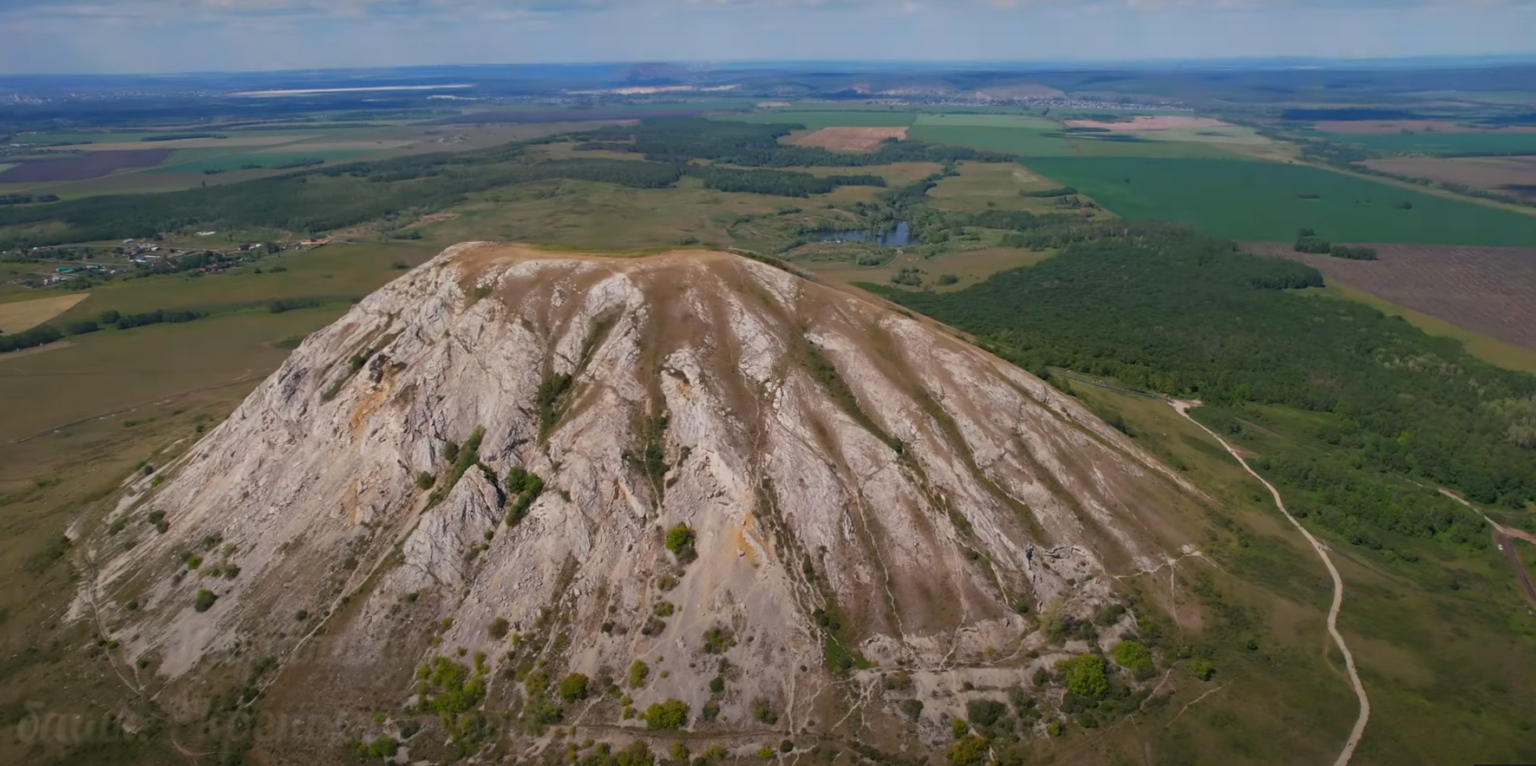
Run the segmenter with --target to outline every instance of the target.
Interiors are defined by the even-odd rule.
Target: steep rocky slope
[[[690,251],[630,259],[547,254],[505,245],[459,245],[363,301],[337,323],[311,336],[238,410],[167,470],[163,486],[137,485],[113,512],[113,539],[96,539],[77,611],[111,631],[127,678],[175,716],[194,719],[220,694],[223,708],[283,711],[292,726],[254,745],[266,754],[373,739],[372,712],[447,729],[405,743],[413,756],[446,758],[492,747],[519,754],[549,746],[546,725],[578,726],[597,738],[645,732],[644,710],[668,698],[688,704],[687,729],[745,749],[791,736],[827,736],[850,727],[940,743],[970,688],[1004,688],[1069,655],[1038,631],[1040,613],[1085,615],[1117,599],[1114,577],[1155,569],[1188,548],[1180,520],[1202,501],[1195,491],[1124,437],[1036,378],[889,308],[736,255]],[[591,679],[585,695],[555,685],[574,672]],[[902,699],[927,701],[915,724]],[[1106,647],[1118,631],[1099,626]]]

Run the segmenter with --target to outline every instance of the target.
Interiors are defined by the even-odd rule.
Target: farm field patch
[[[813,129],[832,127],[900,127],[914,125],[917,115],[911,111],[897,112],[867,111],[768,111],[722,116],[717,119],[762,124],[801,124]]]
[[[1303,262],[1318,268],[1328,280],[1341,282],[1378,298],[1515,346],[1536,351],[1536,292],[1536,248],[1507,248],[1387,244],[1371,245],[1378,250],[1378,261],[1358,261],[1294,252],[1291,242],[1251,244],[1244,246],[1251,252],[1275,255]]]
[[[958,175],[944,178],[928,194],[935,209],[977,212],[991,208],[1006,210],[1026,210],[1039,213],[1059,213],[1064,211],[1056,205],[1063,198],[1055,197],[1024,197],[1019,194],[1024,191],[1043,191],[1057,188],[1059,184],[1035,175],[1021,165],[1014,163],[965,163],[960,166]]]
[[[1170,138],[1145,136],[1138,134],[1119,133],[1115,134],[1068,134],[1070,145],[1076,154],[1092,157],[1141,157],[1187,159],[1242,159],[1228,148],[1234,142],[1217,142],[1194,138],[1187,140],[1174,140]]]
[[[243,381],[247,392],[282,362],[289,352],[272,346],[273,341],[318,330],[346,311],[345,303],[273,315],[263,309],[228,314],[186,323],[156,325],[124,331],[105,331],[72,338],[69,347],[7,360],[0,367],[0,402],[26,402],[30,406],[0,408],[0,443],[31,436],[73,421],[150,404],[179,393]]]
[[[54,158],[24,161],[0,174],[0,184],[39,183],[90,179],[105,176],[118,170],[157,166],[170,156],[171,151],[167,149],[138,149],[129,151],[91,152]]]
[[[107,310],[136,313],[165,309],[206,310],[242,306],[262,308],[270,301],[281,298],[318,297],[340,300],[367,295],[405,272],[392,266],[397,263],[414,267],[438,252],[438,246],[409,242],[394,243],[337,243],[311,250],[287,252],[261,260],[255,265],[264,271],[258,275],[251,266],[209,277],[166,276],[132,280],[117,280],[93,287],[88,298],[63,315],[64,320],[90,319]]]
[[[44,323],[63,313],[87,298],[87,294],[82,293],[41,298],[5,303],[0,303],[0,332],[12,334],[18,333]]]
[[[907,127],[826,127],[799,137],[791,143],[801,146],[819,147],[834,151],[862,153],[873,153],[886,139],[906,140],[908,131]]]
[[[1536,198],[1536,156],[1515,156],[1509,157],[1445,158],[1395,158],[1368,160],[1361,164],[1374,169],[1405,176],[1424,178]]]
[[[314,160],[320,160],[328,162],[355,158],[372,153],[368,150],[324,150],[308,151],[306,146],[286,147],[282,152],[257,152],[208,155],[191,153],[205,150],[185,150],[166,163],[148,172],[155,173],[216,173],[241,170],[281,169],[287,167],[295,168]]]
[[[1312,129],[1319,132],[1347,135],[1378,135],[1401,134],[1405,131],[1419,133],[1431,132],[1448,133],[1490,133],[1494,132],[1509,133],[1536,132],[1536,128],[1504,128],[1484,127],[1448,120],[1395,120],[1391,121],[1319,121],[1312,124]]]
[[[1137,115],[1126,121],[1105,121],[1089,119],[1068,120],[1065,124],[1071,127],[1100,129],[1117,132],[1163,131],[1173,129],[1202,129],[1206,130],[1233,127],[1228,123],[1211,118],[1175,115]]]
[[[1536,131],[1518,132],[1513,129],[1504,129],[1495,132],[1465,133],[1436,132],[1430,133],[1349,134],[1322,134],[1327,138],[1363,145],[1373,150],[1388,153],[1421,154],[1444,156],[1476,156],[1536,154]]]
[[[948,113],[929,114],[925,113],[916,115],[915,125],[919,126],[946,127],[1019,128],[1050,131],[1060,129],[1060,123],[1046,118],[1027,115]]]
[[[904,268],[918,268],[926,284],[941,292],[947,292],[973,285],[998,272],[1033,265],[1050,256],[1046,253],[999,247],[945,253],[928,258],[910,253],[899,256],[884,265],[868,267],[855,265],[847,261],[801,260],[795,263],[825,279],[849,285],[861,282],[886,284]],[[959,280],[952,285],[936,286],[936,280],[944,274],[955,275]]]
[[[1240,240],[1292,242],[1300,228],[1314,229],[1319,236],[1337,242],[1389,242],[1524,247],[1536,246],[1536,217],[1370,181],[1310,166],[1237,160],[1092,157],[1049,157],[1025,161],[1027,168],[1062,185],[1075,187],[1115,214],[1132,219],[1159,219],[1190,223],[1208,233]]]
[[[150,131],[104,131],[69,131],[17,134],[11,140],[15,142],[34,144],[82,144],[103,142],[139,142],[145,138],[160,135]]]
[[[909,139],[963,146],[978,149],[1003,152],[1026,156],[1039,156],[1044,157],[1070,155],[1074,149],[1058,132],[1017,128],[928,126],[920,125],[912,128],[908,134]]]

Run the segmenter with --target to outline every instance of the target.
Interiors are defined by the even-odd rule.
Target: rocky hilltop
[[[315,752],[406,734],[397,760],[565,752],[550,732],[568,730],[619,746],[638,736],[664,752],[673,731],[741,753],[793,737],[799,746],[850,731],[907,745],[950,742],[949,722],[976,689],[1004,689],[1091,647],[1087,641],[1051,641],[1043,627],[1096,613],[1104,648],[1136,619],[1117,608],[1116,577],[1157,569],[1188,545],[1177,519],[1201,502],[1195,490],[1065,395],[923,320],[766,264],[719,252],[683,252],[628,258],[549,254],[499,244],[458,245],[364,300],[333,325],[312,335],[232,415],[164,471],[165,483],[132,487],[111,516],[114,538],[95,541],[77,609],[112,635],[125,679],[181,721],[236,710],[282,711],[287,728],[242,744],[267,753]]]

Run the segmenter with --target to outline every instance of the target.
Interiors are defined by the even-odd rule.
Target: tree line
[[[871,174],[818,177],[807,173],[776,170],[745,170],[696,165],[682,165],[681,174],[701,179],[706,187],[720,191],[750,193],[790,197],[805,197],[815,194],[829,193],[842,186],[864,186],[883,187],[887,184],[883,177]]]

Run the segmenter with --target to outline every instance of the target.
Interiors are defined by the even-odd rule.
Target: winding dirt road
[[[1521,539],[1536,545],[1536,535],[1517,529],[1503,526],[1495,521],[1479,508],[1459,495],[1444,488],[1440,488],[1439,492],[1479,514],[1493,528],[1493,540],[1508,561],[1515,575],[1522,594],[1530,604],[1536,610],[1536,588],[1518,555],[1514,540]]]
[[[1347,766],[1366,728],[1370,713],[1370,704],[1358,674],[1353,657],[1337,627],[1337,620],[1344,598],[1344,584],[1338,571],[1327,554],[1327,549],[1288,512],[1277,489],[1251,468],[1239,452],[1222,438],[1189,415],[1189,410],[1201,404],[1199,402],[1174,400],[1170,402],[1179,413],[1218,441],[1240,464],[1250,474],[1260,481],[1270,492],[1277,507],[1290,522],[1314,547],[1332,577],[1334,588],[1332,604],[1327,619],[1327,629],[1344,657],[1350,681],[1359,701],[1359,715],[1350,736],[1336,760],[1333,766]]]

